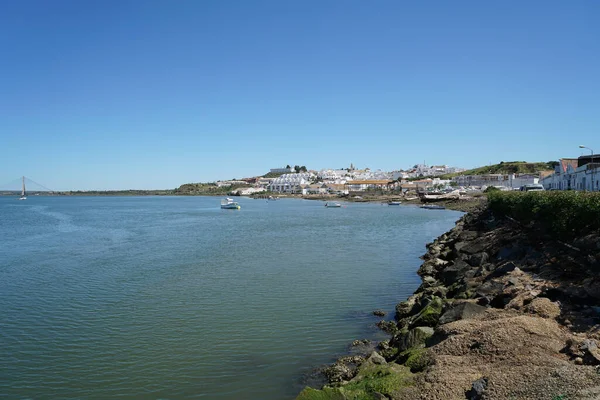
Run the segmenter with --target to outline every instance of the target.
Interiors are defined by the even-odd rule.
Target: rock
[[[595,341],[591,339],[585,339],[579,346],[579,350],[584,352],[584,363],[589,364],[596,365],[600,364],[600,352]]]
[[[583,363],[583,359],[581,357],[577,357],[574,359],[574,363],[577,365],[582,365]]]
[[[518,267],[512,262],[507,262],[494,269],[494,271],[489,274],[486,278],[486,281],[502,276],[511,272]]]
[[[419,348],[424,347],[426,341],[429,337],[433,336],[434,330],[432,327],[419,326],[414,328],[407,332],[404,332],[398,340],[397,339],[399,351],[403,351],[407,350],[411,348]]]
[[[422,277],[427,276],[431,276],[435,275],[437,271],[434,265],[429,261],[423,263],[419,269],[418,268],[417,274]]]
[[[455,306],[448,310],[441,316],[439,320],[439,324],[444,324],[452,322],[463,319],[468,319],[485,312],[487,307],[485,307],[468,302],[464,302]]]
[[[432,364],[433,360],[431,354],[426,350],[428,349],[411,349],[407,351],[403,358],[405,358],[404,365],[410,368],[411,372],[415,373],[423,371],[427,367]]]
[[[441,276],[442,281],[447,285],[451,285],[456,282],[464,276],[465,272],[472,268],[472,267],[465,262],[457,259],[454,263],[448,266],[442,271]]]
[[[579,345],[579,349],[583,351],[592,350],[597,349],[597,345],[595,340],[590,339],[586,339],[582,341],[583,342]]]
[[[557,318],[560,314],[560,307],[557,302],[552,302],[549,298],[539,297],[532,300],[526,308],[528,312],[536,314],[544,318]]]
[[[489,259],[489,255],[485,252],[481,252],[479,253],[473,254],[467,257],[465,261],[470,265],[474,267],[479,267],[485,264]]]
[[[485,282],[476,289],[476,293],[475,297],[485,297],[492,298],[503,291],[504,287],[503,283],[492,281]]]
[[[363,339],[361,340],[354,340],[351,344],[352,347],[360,346],[362,345],[366,345],[364,346],[371,344],[371,341],[367,339]]]
[[[437,286],[438,282],[436,279],[430,276],[424,276],[422,280],[423,282],[421,286],[422,286],[424,290],[425,288]]]
[[[413,310],[416,304],[416,298],[415,296],[411,296],[405,301],[401,302],[396,305],[396,314],[395,316],[396,320],[399,320],[409,316],[413,314]]]
[[[412,320],[410,324],[411,327],[422,326],[429,326],[433,327],[437,325],[440,316],[442,311],[443,303],[442,299],[434,296],[431,300]]]
[[[459,240],[467,242],[475,239],[479,236],[479,232],[475,231],[466,230],[462,232],[461,232],[459,236],[458,237]]]
[[[343,363],[336,362],[332,365],[324,369],[323,372],[325,376],[330,383],[334,383],[338,382],[347,381],[353,378],[356,374],[357,370],[356,366],[350,365]]]
[[[430,247],[429,248],[429,252],[431,255],[435,255],[439,254],[442,250],[442,247],[438,245],[434,245]]]
[[[382,317],[386,315],[386,312],[382,310],[375,310],[374,312],[373,310],[373,315],[377,316],[381,316]]]
[[[466,399],[471,400],[480,400],[484,398],[485,389],[487,388],[488,379],[484,377],[477,380],[473,382],[472,387],[469,391],[465,392]]]
[[[473,242],[461,242],[456,244],[455,247],[458,252],[467,254],[471,255],[482,252],[486,250],[488,246],[485,242],[481,241],[477,241]]]
[[[397,324],[393,321],[388,321],[382,320],[378,322],[377,321],[376,326],[382,330],[390,334],[395,334],[398,330]]]
[[[437,258],[433,260],[433,262],[434,266],[439,268],[440,267],[446,266],[449,262],[449,261],[438,258]]]
[[[378,365],[383,365],[387,364],[385,358],[378,353],[374,351],[373,351],[370,356],[366,361],[366,362]]]

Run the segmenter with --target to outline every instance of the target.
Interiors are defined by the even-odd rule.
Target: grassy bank
[[[547,192],[492,192],[488,194],[489,207],[496,214],[513,218],[524,224],[536,222],[551,233],[567,237],[571,237],[600,229],[600,193],[569,191],[551,191]]]

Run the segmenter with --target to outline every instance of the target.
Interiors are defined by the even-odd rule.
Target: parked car
[[[543,191],[545,190],[542,184],[529,184],[527,185],[521,186],[520,190],[528,192],[529,191]]]

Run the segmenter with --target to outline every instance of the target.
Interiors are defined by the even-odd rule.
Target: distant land
[[[99,190],[77,191],[28,191],[28,196],[41,195],[66,196],[149,196],[182,195],[203,195],[222,196],[243,187],[248,187],[248,185],[239,184],[218,186],[216,183],[207,182],[205,183],[186,183],[174,189],[140,190],[133,189],[129,190],[107,190],[103,191]],[[513,161],[508,161],[472,169],[461,172],[441,175],[436,176],[440,179],[451,179],[458,176],[465,175],[504,174],[533,174],[545,171],[553,170],[558,163],[557,161],[539,162]],[[20,190],[2,190],[0,195],[9,196],[16,196],[20,194]],[[283,174],[270,172],[258,177],[273,178]],[[407,179],[410,180],[427,178],[428,176]]]

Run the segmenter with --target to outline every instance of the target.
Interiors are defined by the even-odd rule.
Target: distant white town
[[[285,194],[316,195],[329,194],[346,195],[350,193],[373,190],[390,191],[403,191],[418,190],[482,189],[491,186],[504,190],[517,190],[527,185],[543,186],[544,190],[577,190],[596,191],[600,190],[600,156],[592,155],[575,158],[564,158],[554,163],[554,170],[549,169],[535,173],[523,174],[462,174],[466,169],[444,165],[432,165],[418,164],[407,170],[387,171],[355,168],[352,164],[347,168],[337,169],[308,170],[303,166],[273,168],[266,176],[216,182],[217,186],[242,186],[236,192],[241,195],[249,195],[267,191]]]

